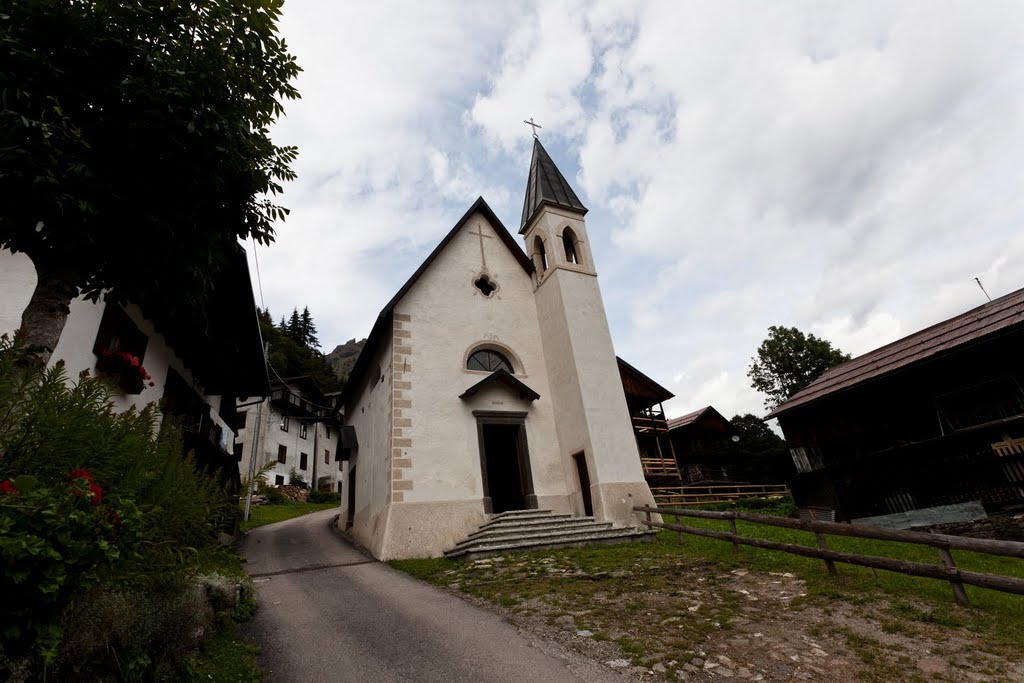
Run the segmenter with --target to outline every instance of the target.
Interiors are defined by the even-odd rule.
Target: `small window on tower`
[[[566,227],[563,232],[562,237],[566,260],[569,263],[579,265],[579,261],[576,248],[577,240],[574,231],[570,228]]]
[[[548,265],[543,241],[539,235],[534,238],[534,252],[535,264],[540,274],[543,274],[547,269]]]

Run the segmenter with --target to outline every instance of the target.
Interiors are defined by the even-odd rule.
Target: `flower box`
[[[140,394],[148,386],[154,386],[150,376],[137,356],[122,351],[107,351],[100,354],[97,361],[97,372],[113,379],[122,392],[129,395]]]

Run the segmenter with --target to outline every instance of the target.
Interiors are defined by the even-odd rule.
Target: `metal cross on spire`
[[[525,120],[522,122],[532,127],[533,131],[533,137],[536,139],[540,139],[537,133],[537,129],[543,128],[538,124],[534,123],[532,116],[529,120]]]

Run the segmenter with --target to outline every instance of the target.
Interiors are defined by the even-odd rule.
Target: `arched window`
[[[496,351],[488,349],[483,349],[475,352],[470,356],[467,362],[467,368],[472,370],[492,372],[503,369],[510,373],[513,372],[512,366],[506,357]]]
[[[575,264],[579,265],[579,260],[577,255],[576,244],[577,240],[575,234],[571,228],[566,227],[562,233],[562,237],[566,260],[569,263]]]
[[[537,261],[536,265],[541,274],[547,270],[548,265],[543,241],[539,235],[534,238],[534,247],[535,257]]]

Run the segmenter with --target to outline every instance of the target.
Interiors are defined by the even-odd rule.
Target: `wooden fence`
[[[956,567],[951,550],[966,550],[979,553],[1024,559],[1024,543],[879,528],[866,526],[774,517],[738,511],[721,512],[670,508],[634,507],[635,511],[647,513],[644,525],[676,531],[681,544],[683,533],[732,542],[735,550],[745,545],[823,560],[830,575],[836,576],[835,562],[840,562],[910,575],[949,581],[957,602],[965,606],[969,604],[964,584],[1024,595],[1024,579],[962,570]],[[828,548],[825,534],[923,545],[936,548],[942,565],[936,565],[835,551]],[[737,532],[736,519],[768,526],[800,530],[815,534],[818,548],[740,536]],[[724,520],[730,524],[730,532],[680,525],[680,517]],[[653,521],[652,514],[675,518],[675,523]]]
[[[677,506],[698,505],[721,502],[728,502],[740,499],[753,497],[772,498],[782,498],[790,496],[789,488],[784,485],[759,485],[739,484],[733,485],[718,484],[714,485],[652,486],[651,490],[658,505]]]

